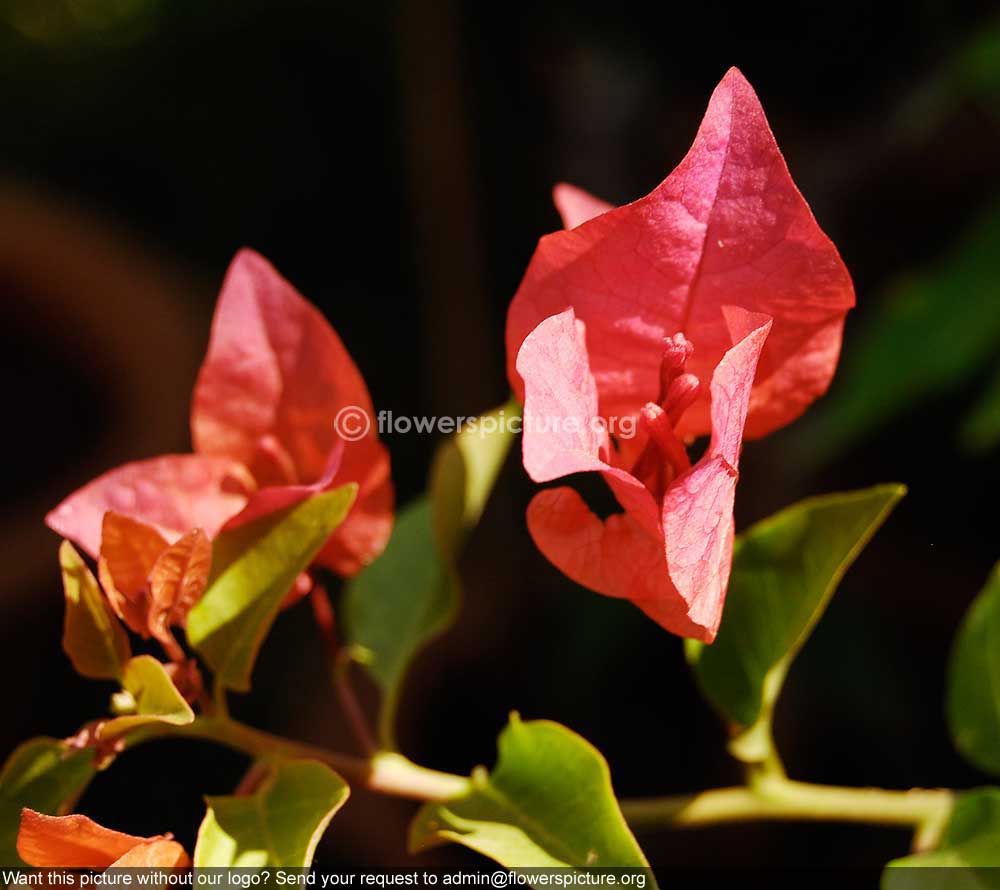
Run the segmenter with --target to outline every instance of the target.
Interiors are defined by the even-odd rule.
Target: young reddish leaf
[[[351,573],[383,549],[391,525],[392,495],[388,472],[388,455],[372,422],[375,413],[364,380],[339,337],[317,309],[304,299],[262,256],[245,249],[235,257],[224,282],[213,322],[209,349],[195,388],[191,418],[194,447],[199,453],[234,458],[248,467],[259,487],[307,485],[322,477],[338,439],[334,421],[342,410],[358,408],[369,420],[365,435],[346,444],[338,472],[326,489],[357,481],[359,496],[351,514],[334,536],[339,546],[330,545],[320,559],[336,571]]]
[[[102,524],[102,535],[100,545],[100,558],[116,590],[129,599],[134,599],[148,587],[150,574],[159,557],[169,547],[168,543],[156,529],[137,520],[109,511],[104,516]]]
[[[211,543],[202,529],[193,529],[159,555],[149,573],[150,606],[148,619],[150,633],[157,638],[169,635],[169,626],[184,626],[189,611],[202,595],[206,587],[211,566]]]
[[[733,68],[715,90],[691,150],[674,172],[645,198],[594,217],[572,229],[543,237],[509,310],[507,329],[508,373],[516,393],[523,394],[523,382],[514,365],[522,342],[544,319],[571,307],[586,326],[588,352],[603,416],[635,416],[646,402],[656,397],[664,338],[682,331],[695,348],[687,370],[705,382],[732,343],[722,308],[726,304],[773,317],[773,328],[761,357],[746,425],[747,437],[761,436],[790,422],[827,388],[837,363],[844,317],[855,301],[850,278],[833,244],[821,230],[791,178],[751,85]],[[680,439],[711,432],[709,393],[704,390],[676,428]],[[557,200],[568,224],[577,224],[601,205],[577,192],[560,191]]]
[[[190,864],[187,856],[182,847],[167,836],[144,838],[126,834],[106,828],[82,815],[50,816],[28,809],[23,809],[17,843],[17,852],[28,865],[40,868],[78,868],[105,869],[112,866],[185,867]]]
[[[111,511],[155,527],[164,536],[172,540],[194,527],[202,527],[212,538],[227,520],[244,506],[247,496],[234,488],[235,481],[244,479],[247,473],[242,466],[228,458],[193,455],[166,455],[161,457],[126,464],[102,475],[74,493],[47,515],[46,521],[50,528],[79,545],[91,556],[97,558],[100,548],[104,515]]]
[[[107,600],[116,614],[134,632],[144,637],[150,636],[149,575],[158,558],[169,546],[166,540],[152,527],[140,521],[109,511],[103,518],[98,572]]]

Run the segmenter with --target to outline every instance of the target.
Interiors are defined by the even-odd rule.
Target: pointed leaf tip
[[[770,718],[787,670],[822,615],[842,577],[905,493],[904,485],[886,484],[867,489],[806,499],[754,525],[737,538],[725,612],[718,636],[711,647],[688,643],[686,650],[702,691],[726,720],[746,730],[730,746],[735,756],[753,762],[764,758],[770,738]]]
[[[602,755],[584,739],[559,724],[549,721],[522,721],[515,711],[498,741],[498,764],[489,774],[473,781],[473,788],[466,796],[444,803],[428,804],[421,809],[411,826],[409,846],[415,852],[450,842],[464,845],[507,867],[624,867],[648,870],[648,863],[625,822],[613,793],[608,766]]]

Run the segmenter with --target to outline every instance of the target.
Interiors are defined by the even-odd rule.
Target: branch
[[[352,784],[379,793],[425,801],[441,801],[463,796],[471,787],[470,780],[461,776],[429,769],[413,763],[398,753],[380,752],[367,759],[348,755],[267,733],[226,717],[202,716],[183,726],[160,724],[144,727],[130,736],[126,743],[127,749],[148,741],[163,738],[194,738],[216,742],[256,758],[279,757],[314,759],[330,766]]]
[[[934,848],[951,813],[955,793],[944,789],[906,791],[815,785],[776,776],[758,780],[753,787],[730,787],[686,795],[621,801],[624,817],[633,829],[697,827],[725,823],[757,821],[832,821],[906,827],[915,831],[915,847],[919,850]],[[468,794],[472,782],[465,777],[419,766],[398,753],[381,752],[366,760],[271,734],[224,717],[202,716],[184,727],[160,724],[139,730],[128,739],[127,748],[156,738],[183,737],[214,741],[257,758],[280,757],[316,759],[330,766],[351,783],[377,793],[425,801],[445,801]]]
[[[654,827],[681,828],[732,822],[761,821],[822,821],[853,822],[908,827],[917,831],[919,846],[924,849],[934,845],[951,811],[954,796],[951,791],[914,789],[906,791],[816,785],[779,778],[758,782],[755,787],[731,787],[693,794],[623,801],[620,808],[632,828],[642,829]]]

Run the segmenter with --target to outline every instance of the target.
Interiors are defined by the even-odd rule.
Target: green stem
[[[640,830],[654,827],[681,828],[750,821],[835,821],[907,827],[915,830],[915,849],[933,849],[951,812],[954,796],[950,790],[914,790],[904,791],[817,785],[790,780],[779,774],[759,777],[751,787],[729,787],[685,795],[623,801],[620,808],[631,827]],[[398,753],[379,752],[367,760],[267,733],[223,716],[202,716],[186,726],[155,725],[136,732],[128,741],[128,747],[157,738],[184,737],[213,741],[257,758],[280,757],[316,759],[329,765],[351,783],[387,795],[426,801],[445,801],[468,793],[472,785],[468,778],[419,766]]]
[[[908,827],[917,831],[918,846],[927,848],[935,844],[951,810],[953,795],[951,791],[914,789],[906,791],[815,785],[777,777],[759,781],[752,787],[736,787],[711,790],[695,794],[622,801],[622,811],[632,828],[705,826],[718,823],[774,820],[855,822]]]
[[[448,800],[464,795],[470,789],[470,779],[422,767],[395,753],[380,752],[367,759],[354,757],[267,733],[223,716],[204,716],[185,726],[155,725],[138,731],[129,738],[128,747],[158,738],[194,738],[216,742],[257,758],[272,757],[304,758],[318,760],[330,766],[350,782],[380,793],[426,801]]]

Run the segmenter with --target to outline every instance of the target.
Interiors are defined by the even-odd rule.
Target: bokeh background
[[[4,695],[0,754],[32,734],[66,735],[104,710],[109,688],[76,678],[59,648],[62,604],[54,535],[42,526],[45,511],[94,474],[126,460],[188,449],[187,403],[226,263],[244,243],[261,251],[328,315],[362,368],[377,406],[403,414],[472,414],[505,400],[502,337],[505,310],[539,236],[559,226],[549,198],[552,183],[567,179],[619,204],[647,193],[685,154],[715,83],[735,63],[757,88],[794,177],[855,276],[859,306],[849,319],[842,369],[830,394],[797,425],[746,448],[736,510],[740,528],[806,495],[897,479],[911,493],[852,570],[790,675],[777,718],[777,735],[792,777],[854,785],[969,787],[986,781],[952,752],[941,710],[947,650],[961,616],[1000,553],[996,510],[1000,492],[1000,22],[986,2],[616,4],[544,0],[531,4],[145,0],[3,0],[0,21],[0,372],[5,397],[0,528],[0,666]],[[563,721],[607,754],[620,795],[679,792],[739,781],[717,720],[695,693],[679,644],[631,607],[576,588],[535,553],[522,519],[533,488],[513,458],[464,560],[465,600],[459,624],[420,659],[408,688],[399,732],[406,753],[427,764],[460,772],[494,760],[494,739],[510,711]],[[80,808],[99,821],[139,834],[171,830],[190,845],[208,793],[228,793],[246,766],[240,757],[206,745],[158,743],[127,754],[86,793]],[[850,865],[872,869],[906,850],[905,832],[854,827],[762,825],[643,836],[658,873],[696,866]],[[307,607],[283,614],[263,653],[253,694],[235,705],[241,715],[271,729],[346,748],[351,744],[326,683],[321,648]],[[330,831],[319,855],[328,865],[402,865],[409,804],[357,793]],[[400,502],[421,491],[435,441],[417,435],[388,437]],[[415,861],[471,863],[460,850]]]

